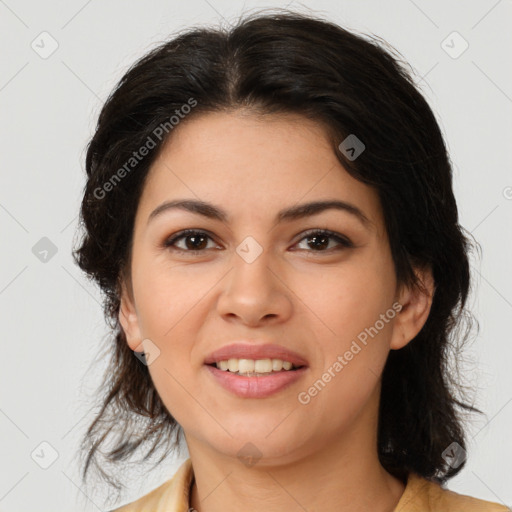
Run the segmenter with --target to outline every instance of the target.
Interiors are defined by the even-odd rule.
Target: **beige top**
[[[394,512],[510,512],[510,509],[503,505],[459,494],[442,487],[438,484],[427,480],[411,472],[408,478],[407,484]],[[190,507],[189,502],[189,494],[194,475],[190,457],[182,463],[182,464],[172,478],[141,498],[131,503],[116,509],[111,512],[188,512]]]

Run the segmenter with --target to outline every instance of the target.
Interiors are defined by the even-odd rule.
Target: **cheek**
[[[314,272],[295,272],[294,281],[290,287],[295,291],[313,315],[322,320],[326,331],[336,338],[346,339],[356,335],[366,327],[373,325],[377,319],[391,307],[394,295],[394,277],[392,267],[384,262],[373,258],[355,259],[336,266],[322,268]]]
[[[389,341],[392,331],[395,312],[392,308],[392,299],[386,281],[379,277],[378,273],[369,276],[367,271],[360,273],[353,270],[334,280],[326,280],[324,287],[318,288],[308,304],[311,309],[318,313],[322,321],[317,325],[328,326],[317,331],[315,342],[318,356],[300,401],[311,411],[331,411],[332,428],[348,422],[355,417],[375,390],[389,353]]]
[[[194,397],[200,397],[200,391],[191,384],[192,382],[189,368],[186,364],[186,358],[180,356],[179,352],[170,354],[168,349],[163,351],[160,355],[148,368],[151,378],[159,396],[167,410],[176,420],[181,425],[187,425],[191,423],[194,417],[199,418],[204,411],[201,408],[201,401],[194,400]]]
[[[158,357],[148,368],[156,388],[168,407],[172,402],[172,409],[179,408],[187,405],[187,397],[182,398],[185,386],[188,390],[200,360],[194,352],[195,341],[211,306],[205,296],[219,279],[216,275],[205,274],[193,276],[186,267],[170,269],[154,263],[145,267],[145,271],[136,276],[138,289],[136,291],[138,315],[142,336],[151,340],[158,349]]]
[[[361,383],[362,388],[357,387],[364,396],[375,384],[376,376],[381,373],[387,358],[395,313],[392,307],[394,296],[394,277],[393,268],[389,260],[370,258],[352,261],[335,268],[325,269],[322,276],[308,276],[297,281],[296,285],[301,282],[299,296],[307,297],[305,301],[315,325],[315,343],[321,356],[318,360],[319,365],[314,370],[314,378],[320,378],[327,369],[331,368],[331,374],[324,376],[335,396],[345,393]],[[356,396],[346,395],[345,399],[350,400]],[[331,395],[325,394],[324,399]]]
[[[159,351],[158,356],[148,367],[149,373],[157,391],[166,407],[178,423],[186,422],[191,406],[191,395],[196,396],[198,390],[194,388],[193,379],[196,368],[192,367],[191,357],[198,330],[201,323],[198,319],[198,315],[205,315],[204,306],[200,299],[206,291],[194,280],[189,280],[178,272],[166,272],[155,267],[151,272],[146,273],[139,289],[139,317],[142,327],[142,335],[154,341]]]
[[[143,335],[149,338],[153,337],[163,340],[172,339],[173,334],[189,324],[187,316],[194,316],[203,296],[215,282],[212,276],[205,275],[199,278],[187,274],[187,269],[183,268],[179,270],[168,268],[164,265],[154,263],[145,267],[143,271],[134,276],[134,286],[137,299],[137,309]]]

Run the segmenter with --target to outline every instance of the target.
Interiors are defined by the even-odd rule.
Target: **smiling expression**
[[[385,324],[306,406],[296,399],[348,350],[359,334],[374,324],[396,301],[405,302],[398,286],[377,191],[346,173],[319,124],[295,115],[260,117],[235,113],[204,114],[179,125],[152,166],[141,196],[135,219],[130,281],[122,297],[120,319],[131,350],[139,349],[143,339],[160,351],[148,368],[163,403],[185,431],[189,443],[197,442],[233,457],[248,442],[254,443],[265,457],[293,458],[322,448],[344,433],[375,429],[379,390],[379,379],[390,349],[399,349],[415,335],[426,316],[414,325],[402,324],[399,315]],[[243,396],[224,386],[205,361],[211,353],[235,342],[247,346],[277,345],[294,352],[307,363],[296,377],[281,377],[287,384],[264,396]],[[244,390],[250,388],[249,380],[277,378],[233,376]]]

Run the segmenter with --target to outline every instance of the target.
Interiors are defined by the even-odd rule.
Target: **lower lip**
[[[242,376],[226,371],[221,370],[214,366],[205,365],[218,382],[227,390],[242,398],[264,398],[272,395],[284,389],[302,377],[308,368],[304,367],[295,370],[276,372],[270,375],[258,377],[250,377]]]

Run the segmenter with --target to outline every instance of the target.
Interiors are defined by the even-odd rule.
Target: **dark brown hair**
[[[281,10],[277,12],[247,15],[231,28],[190,28],[150,51],[127,71],[104,105],[86,155],[87,180],[81,207],[82,240],[73,253],[79,267],[98,283],[104,295],[104,312],[113,332],[105,352],[112,355],[103,386],[102,407],[85,435],[83,449],[87,457],[83,467],[83,480],[94,464],[104,479],[119,490],[122,486],[114,476],[105,471],[98,457],[104,456],[104,463],[124,465],[137,449],[145,449],[145,461],[163,445],[167,446],[158,464],[177,444],[183,431],[162,403],[146,367],[129,348],[118,320],[121,279],[128,277],[134,219],[146,176],[160,149],[172,133],[172,115],[181,124],[202,113],[243,109],[253,114],[296,113],[323,124],[339,160],[352,176],[376,189],[382,205],[398,282],[418,287],[413,267],[430,266],[436,286],[430,314],[420,333],[401,350],[391,350],[383,372],[378,431],[378,454],[383,467],[401,479],[411,471],[440,483],[460,472],[465,463],[453,468],[443,457],[443,452],[453,441],[466,448],[461,412],[479,410],[464,402],[464,390],[455,367],[463,344],[474,320],[465,307],[470,288],[469,237],[460,225],[452,185],[452,168],[441,132],[432,111],[396,51],[378,37],[358,35],[319,17]],[[366,148],[356,159],[350,159],[338,146],[349,135],[354,133]],[[131,158],[151,139],[155,144],[148,154],[136,162]],[[100,449],[110,440],[112,444],[106,453]]]

